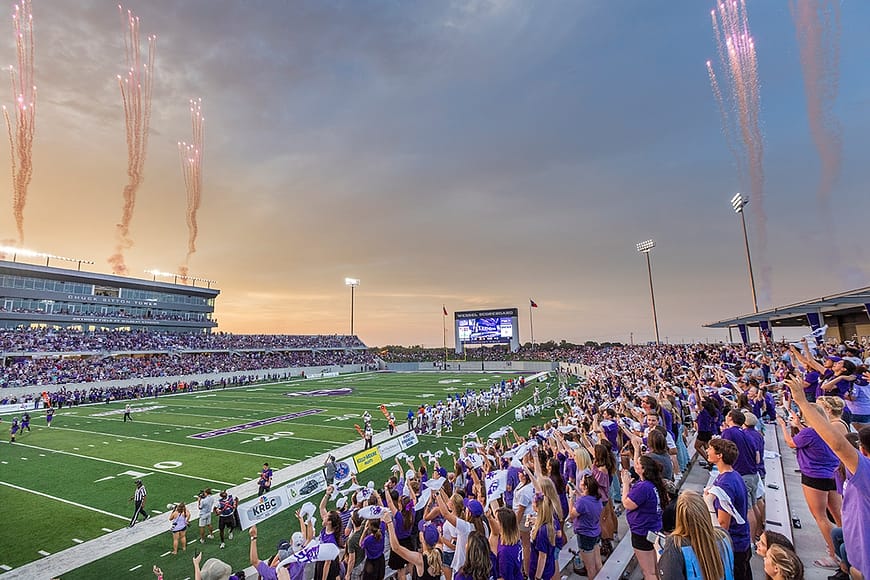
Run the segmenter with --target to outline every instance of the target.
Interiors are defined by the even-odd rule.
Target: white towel
[[[714,485],[707,489],[707,491],[715,496],[719,500],[721,508],[728,513],[741,525],[746,523],[745,521],[737,511],[730,498],[725,491],[725,490],[718,486]]]

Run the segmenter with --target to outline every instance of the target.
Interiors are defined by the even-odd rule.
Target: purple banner
[[[285,393],[285,396],[291,397],[314,396],[335,396],[348,395],[353,392],[351,388],[343,387],[345,388],[331,389],[323,389],[295,392]]]
[[[223,428],[215,430],[188,436],[188,438],[200,439],[204,439],[221,436],[226,434],[233,433],[253,428],[303,417],[320,413],[324,411],[323,409],[311,409],[307,410],[280,416],[254,421],[247,423]]]

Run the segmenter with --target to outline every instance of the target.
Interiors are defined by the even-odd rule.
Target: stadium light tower
[[[360,279],[350,278],[345,278],[345,284],[351,288],[351,300],[350,323],[350,335],[353,336],[354,334],[354,290],[360,283]]]
[[[656,345],[660,345],[659,332],[654,294],[652,273],[651,272],[651,267],[650,252],[656,245],[654,240],[650,239],[637,244],[637,252],[645,254],[648,268],[648,272],[651,300],[655,334]]]
[[[748,197],[744,197],[740,192],[734,195],[731,201],[732,206],[735,212],[740,215],[742,224],[745,249],[748,266],[750,286],[753,304],[754,312],[758,313],[758,308],[755,284],[749,244],[744,209],[749,202]]]

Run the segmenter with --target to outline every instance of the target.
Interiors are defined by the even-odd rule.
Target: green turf
[[[138,401],[134,405],[163,407],[136,414],[132,423],[123,423],[121,414],[96,417],[102,412],[124,409],[124,402],[79,407],[57,411],[52,428],[47,428],[41,415],[34,414],[34,431],[19,437],[15,445],[0,445],[0,482],[15,486],[127,518],[133,512],[128,501],[136,478],[142,477],[148,490],[148,507],[153,516],[165,511],[167,503],[190,499],[202,487],[224,488],[255,478],[264,460],[276,470],[360,439],[355,427],[364,411],[371,411],[376,432],[388,427],[377,406],[385,403],[398,419],[402,431],[407,410],[424,402],[433,402],[468,388],[484,388],[510,374],[389,373],[346,375],[337,378],[251,386]],[[88,540],[103,533],[102,528],[118,529],[126,524],[122,519],[0,484],[0,505],[16,507],[5,511],[26,527],[23,535],[21,526],[6,526],[0,534],[0,564],[16,567],[40,557],[38,549],[52,553],[74,545],[73,538]],[[160,557],[172,547],[168,533],[139,544],[67,574],[64,578],[118,577],[149,578],[154,562],[163,568],[169,578],[191,577],[190,556],[201,544],[193,542],[186,555]],[[408,453],[458,446],[462,433],[479,429],[482,436],[514,421],[512,408],[489,417],[469,417],[465,426],[437,441],[433,436],[421,436],[421,443]],[[324,409],[321,413],[202,440],[188,437],[197,433],[308,409]],[[265,553],[274,548],[277,540],[289,537],[296,523],[290,509],[262,524],[259,545]],[[220,551],[216,539],[205,545],[205,558],[216,556],[238,567],[247,566],[249,543],[244,532]],[[326,397],[285,397],[286,392],[352,387],[351,395]],[[380,483],[389,476],[389,461],[361,473],[361,484],[370,479]],[[514,397],[514,407],[530,397],[530,388]],[[189,541],[199,537],[194,525],[188,533]],[[530,419],[517,426],[518,430],[534,422]]]

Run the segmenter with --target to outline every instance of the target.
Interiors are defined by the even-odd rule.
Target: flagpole
[[[443,339],[444,355],[444,359],[443,370],[447,371],[447,357],[446,334],[446,317],[447,319],[446,311],[446,307],[442,304],[442,313]]]
[[[530,325],[531,341],[533,348],[535,343],[534,340],[533,322],[532,309],[532,303],[530,299],[529,309],[530,321]]]

